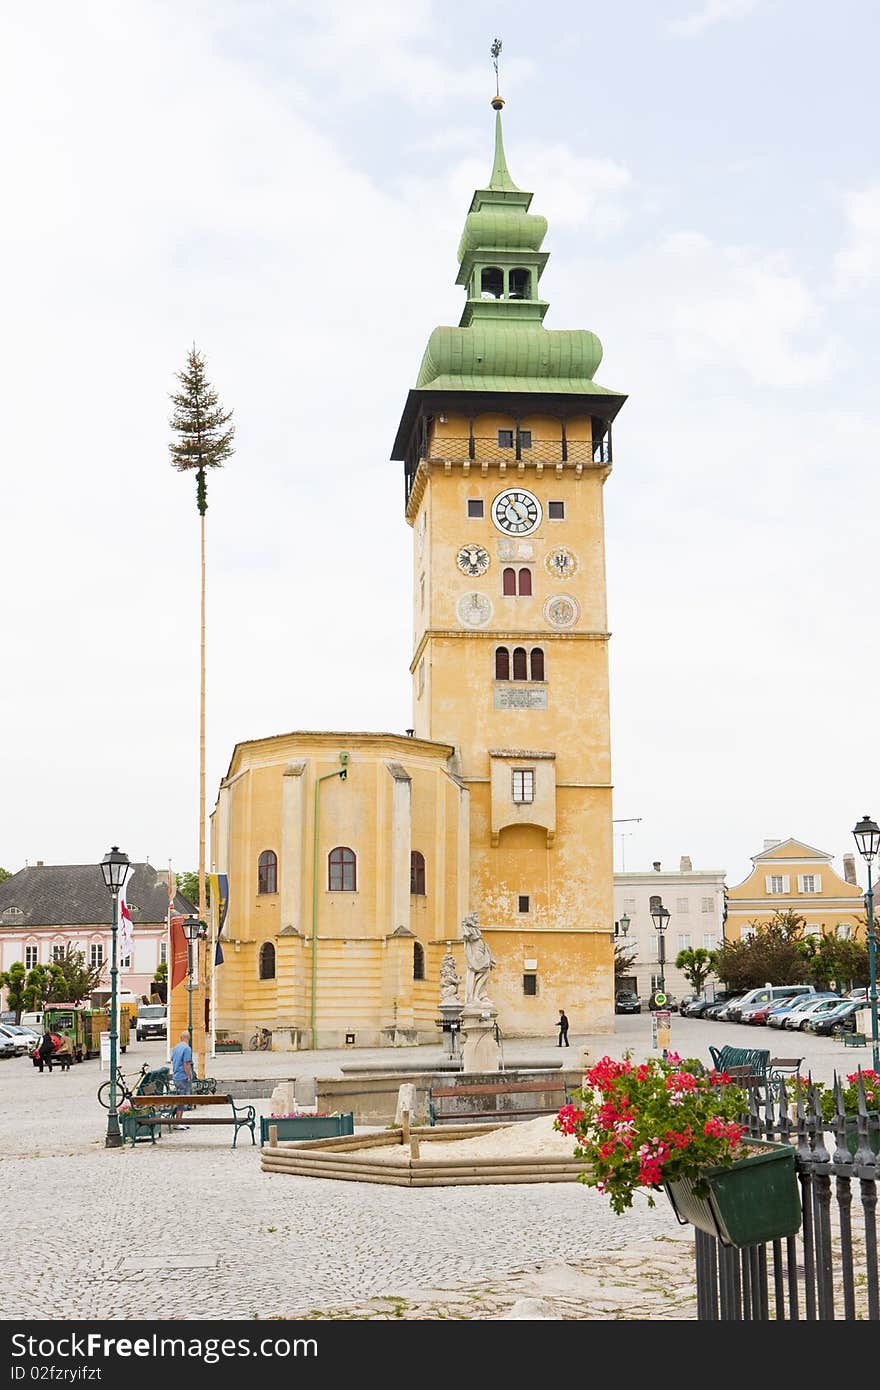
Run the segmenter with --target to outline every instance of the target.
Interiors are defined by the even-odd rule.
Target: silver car
[[[32,1049],[33,1044],[31,1040],[21,1032],[14,1031],[16,1025],[0,1024],[0,1038],[6,1040],[12,1049],[12,1055],[18,1056],[23,1055]]]

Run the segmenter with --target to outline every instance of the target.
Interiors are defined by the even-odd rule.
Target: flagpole
[[[211,950],[211,979],[210,1002],[210,1037],[211,1057],[215,1058],[216,1016],[216,962],[217,924],[219,909],[219,878],[215,875],[211,875],[211,919],[212,927]]]
[[[168,882],[169,896],[166,920],[166,1062],[170,1062],[171,1052],[171,985],[172,963],[171,918],[172,913],[173,895],[172,885],[174,881],[172,873],[171,859],[169,857]]]

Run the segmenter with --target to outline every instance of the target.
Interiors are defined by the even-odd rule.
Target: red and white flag
[[[133,866],[128,872],[119,893],[118,906],[118,943],[119,961],[123,962],[130,959],[133,953],[133,920],[127,901],[127,887],[133,872]]]

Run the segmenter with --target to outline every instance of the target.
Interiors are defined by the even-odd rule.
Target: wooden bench
[[[789,1078],[799,1078],[800,1068],[803,1061],[802,1057],[787,1058],[783,1057],[770,1057],[768,1064],[767,1077],[769,1081],[775,1082]]]
[[[249,1128],[254,1147],[256,1114],[254,1105],[237,1106],[232,1096],[227,1094],[193,1094],[187,1095],[171,1093],[163,1097],[136,1095],[130,1099],[133,1113],[132,1144],[136,1143],[137,1129],[149,1130],[151,1139],[154,1143],[156,1128],[164,1126],[173,1127],[232,1124],[235,1128],[232,1147],[236,1147],[239,1129],[243,1127]],[[182,1107],[186,1113],[192,1109],[226,1104],[231,1108],[231,1115],[214,1116],[185,1114],[185,1118],[176,1116],[175,1110]]]
[[[563,1078],[549,1076],[520,1079],[431,1087],[428,1096],[429,1121],[431,1125],[472,1120],[513,1120],[556,1112],[570,1100],[568,1088]],[[505,1104],[507,1098],[514,1099],[521,1096],[533,1099],[533,1105]],[[465,1097],[471,1103],[465,1108],[460,1108],[455,1102]]]

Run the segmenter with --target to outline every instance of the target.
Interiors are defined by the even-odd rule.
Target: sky
[[[208,480],[207,798],[210,811],[236,742],[297,729],[404,731],[411,723],[411,537],[403,516],[403,467],[388,456],[432,327],[459,322],[456,250],[471,195],[492,169],[492,39],[500,36],[506,155],[513,178],[548,219],[547,328],[591,328],[605,346],[598,381],[629,396],[614,427],[614,469],[605,487],[616,868],[677,868],[681,854],[739,883],[766,839],[796,837],[833,855],[838,872],[861,815],[880,817],[876,539],[880,499],[876,344],[880,251],[876,84],[880,12],[869,0],[837,0],[832,24],[819,0],[620,0],[613,6],[437,0],[48,0],[0,9],[0,110],[4,127],[0,365],[2,676],[0,683],[0,865],[99,862],[112,843],[162,868],[198,865],[199,542],[194,479],[170,467],[169,394],[194,342],[236,427],[235,456]]]

